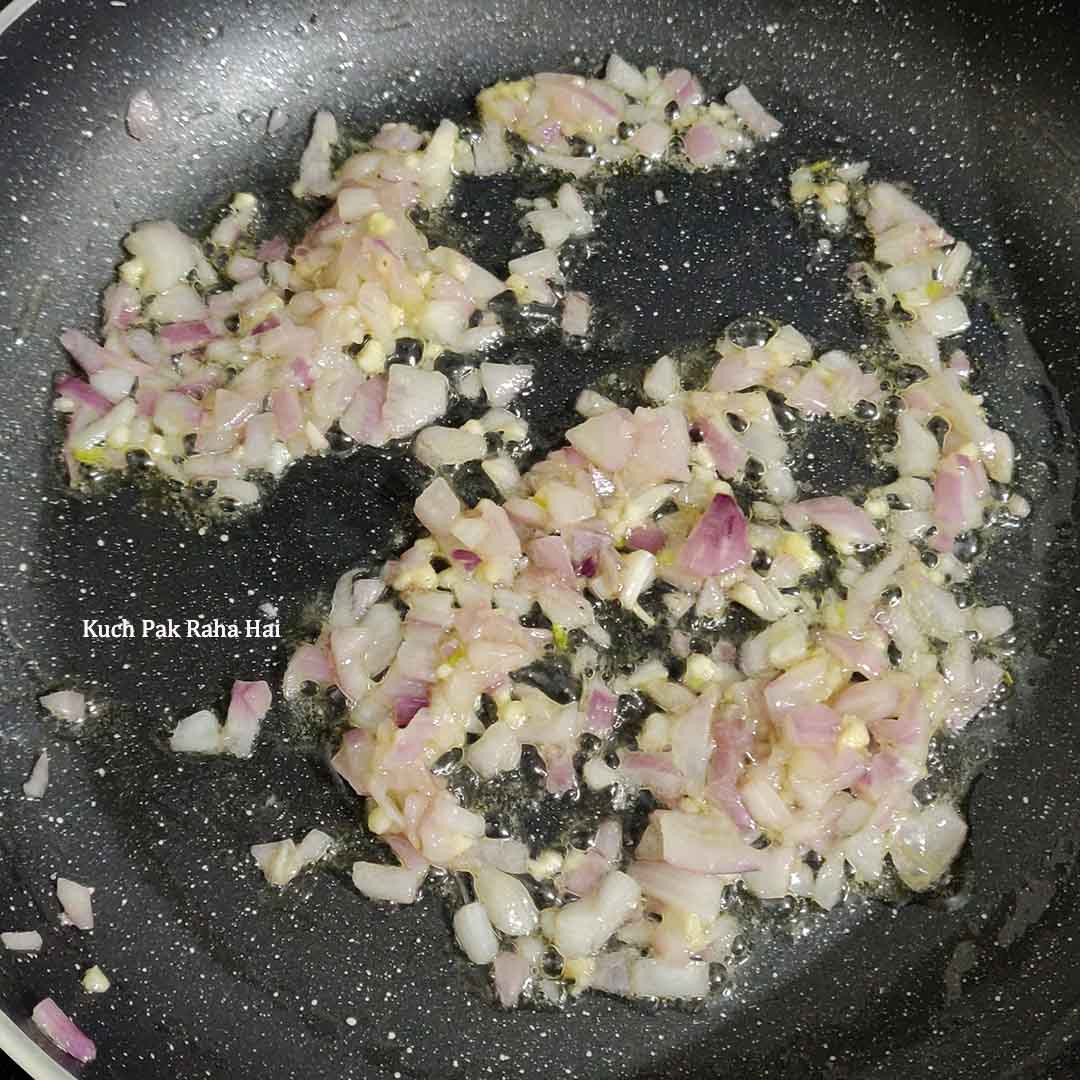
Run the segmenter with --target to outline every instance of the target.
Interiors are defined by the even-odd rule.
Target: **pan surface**
[[[1080,76],[1073,50],[1080,24],[1071,4],[721,3],[535,3],[247,0],[217,7],[188,0],[112,4],[39,0],[0,35],[0,131],[6,164],[0,179],[0,440],[0,917],[5,929],[42,928],[47,946],[37,958],[0,957],[0,1005],[26,1031],[31,1006],[51,993],[99,1043],[99,1059],[80,1075],[102,1077],[428,1078],[522,1077],[1065,1078],[1080,1070],[1080,882],[1076,877],[1080,728],[1077,718],[1080,581],[1073,528],[1080,312]],[[972,729],[970,755],[982,759],[968,805],[973,835],[948,893],[896,908],[868,900],[814,919],[806,941],[761,935],[726,995],[699,1011],[646,1012],[608,997],[588,996],[565,1012],[495,1011],[451,943],[439,902],[388,912],[359,899],[343,871],[311,874],[273,895],[251,869],[249,845],[319,827],[338,834],[356,819],[355,799],[332,786],[320,744],[283,710],[272,713],[255,759],[235,763],[178,761],[165,746],[170,719],[219,699],[232,679],[279,675],[286,647],[258,641],[91,641],[82,636],[82,619],[257,618],[262,603],[279,607],[284,632],[299,632],[318,592],[350,566],[373,564],[396,543],[423,472],[400,455],[375,452],[299,464],[257,514],[199,531],[126,485],[90,499],[61,487],[49,401],[62,327],[93,327],[97,295],[120,256],[117,241],[133,221],[167,216],[194,230],[240,185],[273,195],[271,214],[288,215],[286,191],[314,108],[326,105],[360,131],[387,119],[463,117],[476,90],[499,77],[537,70],[594,70],[613,48],[638,63],[687,63],[717,90],[745,80],[787,124],[782,143],[749,170],[708,184],[669,177],[679,210],[666,218],[647,179],[609,202],[604,247],[580,272],[602,313],[596,348],[584,356],[543,338],[530,345],[544,378],[522,409],[541,432],[565,421],[577,391],[608,369],[707,340],[738,315],[761,310],[793,322],[824,346],[854,342],[859,327],[835,302],[843,261],[807,267],[811,242],[778,213],[761,213],[797,157],[827,152],[872,159],[878,175],[910,179],[940,221],[973,244],[994,286],[979,303],[972,347],[996,417],[1021,448],[1020,487],[1037,508],[1032,526],[1003,538],[978,587],[1018,613],[1017,689],[1002,709]],[[34,698],[59,684],[86,687],[105,707],[77,739],[46,720]],[[52,878],[58,873],[94,885],[99,924],[90,935],[59,930]],[[128,97],[145,85],[171,119],[159,141],[138,145],[122,129]],[[52,786],[39,804],[16,797],[33,756],[46,744],[54,761]],[[110,993],[90,998],[76,980],[94,962],[114,979]],[[508,226],[485,240],[493,263],[508,258],[515,236]],[[273,139],[264,133],[269,109],[284,108],[289,124]]]

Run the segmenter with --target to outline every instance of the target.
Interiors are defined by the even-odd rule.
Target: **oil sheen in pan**
[[[544,314],[506,319],[511,332],[500,354],[519,362],[528,358],[544,371],[560,353],[580,377],[601,373],[597,387],[618,403],[632,407],[645,402],[640,389],[645,358],[626,353],[624,302],[610,281],[627,268],[612,269],[604,241],[604,214],[634,213],[641,219],[652,202],[658,208],[697,199],[740,206],[737,173],[720,179],[659,168],[643,176],[636,173],[602,183],[597,239],[572,247],[567,269],[572,287],[587,279],[611,295],[611,305],[598,311],[599,333],[586,345],[568,345]],[[540,764],[527,752],[520,773],[481,784],[452,752],[439,769],[472,808],[486,812],[493,835],[514,835],[527,840],[534,851],[589,835],[601,816],[620,815],[629,838],[638,836],[653,802],[649,796],[614,805],[608,793],[589,793],[556,799],[543,793]],[[803,494],[816,495],[837,491],[856,495],[893,478],[882,456],[896,427],[888,410],[869,409],[850,421],[791,421],[792,454]],[[893,360],[886,360],[868,312],[858,312],[844,291],[842,267],[855,256],[851,238],[837,239],[831,247],[817,247],[813,231],[794,229],[790,212],[767,197],[769,161],[755,165],[760,194],[747,184],[742,210],[771,219],[769,229],[782,230],[803,247],[804,275],[824,275],[826,289],[835,289],[824,346],[839,345],[872,359],[889,389],[901,389],[912,376]],[[490,186],[470,185],[453,208],[428,224],[432,233],[492,265],[518,254],[527,241],[514,233],[513,219],[492,227],[517,195],[533,195],[544,186],[532,177],[496,181],[500,202],[493,207]],[[945,792],[960,800],[1004,733],[999,702],[981,718],[979,735],[939,736],[932,747],[931,773],[919,791],[928,800]],[[810,903],[791,899],[763,902],[734,889],[729,909],[751,930],[736,952],[744,957],[751,942],[802,937],[825,919]],[[656,641],[630,618],[622,618],[617,636],[623,646],[609,666],[625,672],[646,658],[658,657]],[[534,419],[531,440],[515,455],[526,464],[560,441],[564,425],[548,417]],[[534,676],[552,697],[577,695],[566,658],[547,664]],[[676,350],[691,384],[703,381],[713,355],[710,347],[688,345]],[[703,621],[693,634],[737,643],[755,628],[744,619],[728,617],[720,626]],[[454,475],[455,488],[470,501],[494,494],[479,469],[462,467]],[[988,286],[981,286],[977,335],[989,338],[995,322],[1006,323]],[[628,741],[647,708],[645,700],[624,700],[620,741]],[[868,895],[900,904],[912,896],[895,878],[885,878]],[[966,902],[961,874],[956,875],[930,899],[956,907]],[[726,328],[729,336],[777,324],[765,315],[747,316]],[[341,702],[326,704],[317,728],[337,729]],[[982,559],[994,562],[1007,525],[991,531]],[[818,587],[824,589],[837,562],[830,548],[821,546],[826,565]],[[450,878],[442,879],[450,902],[458,901],[458,885]],[[662,273],[671,272],[671,255],[657,255],[654,261]],[[978,578],[967,591],[970,600],[983,594]],[[471,415],[466,402],[452,418],[457,423]],[[675,216],[673,228],[686,243],[688,235]],[[477,235],[469,231],[470,219],[486,225]],[[684,258],[681,270],[692,273],[694,261]],[[848,318],[837,338],[837,315]],[[309,704],[305,729],[311,734],[312,709]],[[619,618],[609,609],[601,618]],[[990,386],[991,410],[997,397]]]
[[[708,249],[700,213],[712,207],[717,194],[732,211],[711,232],[718,246],[742,248],[731,237],[757,241],[745,250],[751,265],[759,252],[774,267],[802,268],[809,245],[789,235],[793,229],[779,217],[763,232],[756,232],[738,213],[784,189],[774,182],[783,170],[775,167],[773,175],[730,179],[729,186],[689,194],[681,205],[697,222],[683,237],[652,218],[654,212],[627,192],[622,240],[581,269],[575,284],[595,294],[608,317],[587,357],[552,340],[534,339],[529,349],[553,386],[541,399],[523,401],[540,453],[570,421],[575,392],[622,363],[637,363],[664,350],[707,340],[737,313],[760,312],[789,318],[820,341],[857,342],[861,333],[856,325],[847,333],[837,285],[843,264],[828,266],[805,282],[806,290],[785,289],[786,279],[771,272],[718,275],[664,282],[660,265],[674,266],[687,258],[709,267],[724,259]],[[1005,338],[992,326],[978,328],[980,343],[971,350],[1001,381],[988,402],[996,422],[1014,433],[1026,459],[1021,466],[1021,482],[1037,509],[1029,540],[1002,536],[1004,564],[1038,566],[1052,530],[1069,514],[1060,494],[1070,485],[1053,482],[1052,469],[1067,481],[1071,460],[1055,457],[1062,444],[1055,398],[1043,380],[1040,364],[1016,325],[1005,315]],[[171,789],[156,773],[153,754],[142,747],[147,717],[139,714],[117,719],[107,739],[81,749],[89,766],[107,768],[108,775],[95,782],[101,810],[117,819],[130,814],[132,805],[142,805],[151,815],[171,796],[178,804],[200,801],[199,814],[209,845],[242,845],[249,833],[226,824],[241,794],[234,785],[204,781]],[[353,561],[369,560],[374,565],[403,542],[407,508],[421,480],[418,471],[389,455],[360,455],[344,464],[344,475],[335,479],[324,462],[303,466],[285,483],[270,514],[318,521],[320,505],[341,503],[346,485],[365,491],[401,481],[394,500],[401,507],[399,519],[375,534],[358,536]],[[253,567],[244,576],[244,585],[288,598],[294,609],[332,577],[331,560],[324,550],[319,571],[288,562],[280,544],[259,550],[259,515],[250,521],[230,523],[227,529],[235,541],[252,540]],[[314,769],[311,742],[299,739],[275,746],[284,756],[297,805],[287,816],[295,831],[311,823],[311,814],[340,814],[341,823],[349,821],[356,807],[326,791],[325,773]],[[1025,702],[1026,671],[1033,670],[1042,645],[1036,617],[1042,604],[1045,579],[1041,571],[1010,581],[997,571],[985,585],[986,594],[1011,604],[1025,633],[1023,654],[1017,660],[1019,702]],[[254,979],[268,979],[261,964],[243,962],[233,943],[241,933],[244,890],[215,904],[217,918],[201,918],[196,897],[188,897],[181,908],[212,956]],[[766,934],[739,976],[735,997],[719,1006],[723,1009],[751,1002],[768,993],[771,982],[798,962],[780,938],[772,945]],[[82,528],[103,526],[98,507],[84,505],[64,514],[67,520],[53,533],[75,559],[94,541],[81,541]],[[869,906],[854,906],[831,925],[830,933],[811,935],[803,944],[802,955],[827,948],[830,938],[874,914]],[[138,521],[142,513],[123,492],[108,500],[116,512],[113,535]],[[66,582],[58,560],[44,560],[56,566],[56,604],[78,601],[78,590]],[[670,318],[652,319],[656,299],[668,286],[677,297]],[[255,814],[261,828],[283,832],[280,815],[260,807]],[[804,312],[789,314],[775,299],[790,292]],[[280,986],[302,985],[307,981],[298,974],[273,976]],[[198,567],[179,556],[175,564],[189,581]],[[181,829],[188,812],[177,807],[171,822]],[[623,192],[610,197],[609,213],[618,214]],[[212,547],[192,544],[201,559],[212,556]],[[251,776],[253,791],[267,779],[263,770]],[[511,244],[513,237],[493,235],[489,242]],[[173,866],[177,872],[189,866],[186,855]],[[327,529],[333,529],[341,517],[330,513]],[[49,665],[42,678],[55,676],[60,668]],[[322,1007],[335,1009],[336,992]],[[675,177],[663,182],[675,194]],[[788,923],[791,932],[799,932],[798,920]],[[334,827],[336,821],[320,817],[320,823]],[[192,672],[191,687],[198,687],[198,677]],[[642,180],[646,194],[654,181]]]

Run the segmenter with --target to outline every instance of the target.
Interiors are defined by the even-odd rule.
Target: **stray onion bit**
[[[210,710],[204,709],[183,718],[178,722],[170,737],[170,749],[177,753],[226,754],[242,758],[250,758],[263,720],[270,707],[272,695],[269,685],[265,681],[247,682],[238,679],[233,685],[225,724],[221,725],[216,714]]]
[[[63,910],[62,919],[82,930],[92,930],[94,926],[94,916],[92,908],[92,900],[93,888],[84,886],[67,878],[58,877],[56,881],[56,894]]]
[[[253,857],[269,883],[283,888],[307,866],[323,858],[332,848],[332,839],[325,833],[316,829],[310,831],[298,845],[290,839],[255,845],[250,850]]]
[[[586,182],[611,171],[662,160],[689,169],[727,168],[779,126],[742,86],[729,95],[730,104],[708,99],[699,81],[687,70],[638,69],[613,55],[603,80],[550,72],[485,89],[476,100],[480,134],[476,139],[445,118],[428,131],[400,122],[387,123],[360,149],[334,168],[344,138],[332,113],[317,112],[292,191],[296,197],[326,199],[323,215],[293,244],[279,236],[259,239],[260,205],[253,195],[239,191],[224,216],[207,230],[210,248],[169,221],[141,222],[122,241],[130,256],[102,298],[101,327],[95,338],[71,328],[59,340],[80,372],[57,380],[56,411],[67,417],[63,454],[71,484],[77,485],[105,471],[150,467],[177,482],[205,505],[236,510],[262,498],[253,474],[278,478],[298,459],[342,447],[381,446],[409,438],[444,417],[451,403],[449,382],[435,367],[444,352],[482,355],[505,338],[496,298],[510,290],[519,304],[548,306],[528,314],[555,320],[575,340],[588,336],[592,303],[581,291],[566,291],[558,255],[563,245],[588,238],[595,228]],[[537,246],[504,266],[482,266],[454,248],[433,244],[415,213],[442,207],[461,175],[486,176],[514,169],[561,175],[546,196],[530,201],[522,224]],[[161,130],[161,112],[142,89],[131,98],[126,121],[133,138],[151,138]],[[489,372],[485,386],[492,404],[501,409],[528,384],[522,372]],[[419,443],[431,465],[452,464],[460,449],[443,455],[436,434]],[[287,122],[277,107],[269,112],[265,129],[271,137]],[[474,378],[455,388],[470,399],[480,396]],[[525,155],[511,153],[510,136],[531,148]]]
[[[47,789],[49,778],[49,756],[47,750],[43,750],[35,761],[28,779],[23,785],[24,796],[29,799],[39,799],[43,797]]]
[[[470,877],[474,896],[453,918],[456,941],[473,962],[490,966],[501,1003],[593,988],[625,996],[690,999],[709,993],[708,964],[727,960],[740,923],[728,886],[737,879],[758,898],[805,897],[826,910],[840,903],[849,884],[878,881],[887,857],[910,890],[931,889],[946,873],[967,835],[963,818],[945,799],[921,808],[912,789],[926,775],[929,741],[939,730],[963,728],[993,699],[1005,676],[992,645],[1012,624],[1004,607],[960,606],[948,584],[966,579],[966,565],[935,538],[984,528],[985,475],[1011,454],[1008,436],[988,428],[982,408],[951,368],[900,390],[919,427],[933,413],[964,431],[964,446],[947,443],[924,470],[924,455],[901,444],[917,437],[898,422],[897,481],[878,489],[803,498],[790,468],[789,431],[806,419],[878,420],[886,370],[869,370],[838,349],[819,354],[797,328],[741,319],[722,336],[704,386],[688,387],[673,357],[658,357],[642,384],[655,405],[631,410],[592,392],[578,399],[582,422],[567,430],[565,445],[505,483],[503,501],[464,502],[444,476],[430,481],[413,506],[425,534],[372,579],[348,572],[335,587],[332,615],[317,639],[299,646],[285,676],[293,694],[303,679],[337,687],[349,702],[349,727],[331,764],[366,804],[367,827],[386,842],[397,864],[354,863],[353,884],[376,901],[415,903],[431,868]],[[448,770],[470,769],[484,785],[519,769],[525,745],[539,754],[547,794],[573,800],[584,786],[610,796],[611,812],[592,834],[534,860],[518,836],[489,837],[486,820],[447,785]],[[611,615],[616,605],[669,643],[627,674]],[[657,804],[634,850],[624,848],[619,816],[646,789]],[[550,696],[521,674],[539,661],[578,676],[571,698]],[[757,616],[760,628],[737,642],[718,635],[718,620],[738,606]],[[621,731],[619,701],[640,694],[652,707],[635,737]],[[470,433],[430,427],[426,455]],[[509,374],[486,367],[489,396],[508,383]],[[827,566],[838,587],[814,585]],[[668,665],[673,653],[684,661],[676,678]],[[482,723],[477,710],[482,696],[491,703]],[[552,628],[535,626],[537,608]]]
[[[43,942],[41,934],[36,931],[27,931],[25,932],[5,932],[0,935],[0,941],[7,950],[19,952],[37,952],[42,948]]]
[[[100,967],[95,965],[88,969],[84,974],[81,981],[84,988],[88,993],[97,994],[103,993],[109,990],[111,986],[111,982]]]
[[[32,1011],[32,1021],[41,1032],[62,1051],[84,1064],[93,1061],[97,1055],[96,1045],[70,1019],[59,1007],[52,998],[47,997],[37,1004]]]
[[[160,134],[163,122],[160,110],[156,102],[146,89],[140,89],[130,98],[125,118],[126,127],[129,135],[139,141],[149,140]]]
[[[54,718],[73,723],[80,723],[86,719],[86,700],[84,695],[77,691],[58,691],[39,698],[39,702]]]

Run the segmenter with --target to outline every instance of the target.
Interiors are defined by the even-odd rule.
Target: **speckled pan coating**
[[[86,1078],[338,1080],[521,1078],[762,1078],[1074,1077],[1080,1066],[1068,1043],[1080,1034],[1080,888],[1076,873],[1080,778],[1078,567],[1073,522],[1080,268],[1080,81],[1074,51],[1080,24],[1070,4],[643,3],[630,17],[622,3],[385,2],[343,3],[42,0],[0,38],[0,371],[0,921],[5,929],[42,928],[47,946],[38,958],[0,957],[0,1002],[18,1023],[49,993],[97,1040],[101,1053]],[[1034,527],[1008,537],[982,587],[1016,607],[1020,629],[1018,693],[982,730],[997,749],[971,791],[972,842],[949,895],[895,909],[868,902],[837,910],[804,946],[762,941],[735,975],[732,992],[704,1010],[647,1015],[631,1004],[594,996],[567,1013],[501,1013],[482,1002],[434,901],[388,913],[358,898],[343,873],[315,873],[272,895],[251,866],[250,843],[346,823],[355,808],[294,722],[275,711],[254,761],[199,763],[168,754],[166,705],[189,711],[221,696],[233,677],[260,678],[280,668],[284,655],[258,642],[84,642],[81,617],[254,617],[270,601],[296,630],[304,604],[341,571],[392,546],[421,475],[389,453],[303,463],[255,517],[199,534],[124,490],[99,501],[73,498],[59,486],[48,400],[62,326],[93,326],[92,301],[119,255],[118,239],[134,219],[172,215],[194,227],[246,177],[261,191],[285,190],[313,108],[326,104],[356,123],[462,114],[474,90],[501,75],[598,64],[613,46],[635,61],[684,61],[721,90],[743,79],[789,124],[773,156],[743,175],[672,185],[668,204],[656,206],[650,178],[614,197],[602,230],[610,245],[579,278],[604,313],[596,346],[587,356],[538,340],[539,389],[522,404],[541,432],[562,422],[577,390],[626,359],[702,340],[736,315],[765,308],[831,345],[853,340],[850,318],[836,303],[839,262],[805,269],[813,243],[763,206],[796,156],[830,150],[872,157],[879,173],[914,179],[940,221],[974,244],[996,287],[996,323],[981,309],[977,351],[994,382],[993,412],[1022,447],[1021,488],[1037,506]],[[35,695],[88,671],[108,708],[74,740],[41,715]],[[60,930],[50,874],[96,885],[94,933]],[[122,130],[127,97],[146,85],[171,121],[159,142],[137,145]],[[17,797],[35,753],[47,744],[53,759],[51,788],[41,803]],[[106,968],[114,989],[91,999],[77,976],[95,962]],[[505,258],[515,237],[507,223],[485,245],[489,258]],[[264,128],[272,106],[288,114],[274,138]]]

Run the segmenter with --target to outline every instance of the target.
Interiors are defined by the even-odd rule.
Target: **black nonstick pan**
[[[46,948],[34,959],[0,955],[1,1045],[37,1077],[56,1075],[27,1017],[46,994],[69,1006],[100,1048],[85,1078],[348,1080],[516,1078],[1060,1078],[1080,1076],[1080,679],[1080,571],[1074,533],[1080,320],[1080,17],[1073,3],[734,2],[503,0],[230,0],[219,5],[186,0],[20,0],[0,14],[0,869],[1,928],[46,927]],[[263,192],[284,224],[295,213],[286,194],[313,110],[324,105],[361,133],[384,119],[465,116],[473,93],[498,77],[538,70],[595,70],[613,49],[640,63],[686,62],[721,92],[743,80],[787,123],[783,140],[749,171],[708,185],[672,180],[678,215],[631,188],[608,205],[604,247],[582,272],[601,313],[595,348],[584,354],[542,337],[527,344],[543,375],[522,408],[540,433],[566,422],[577,391],[614,368],[709,339],[736,316],[762,310],[794,322],[823,344],[843,344],[855,331],[834,301],[842,264],[809,265],[808,242],[791,219],[760,213],[800,154],[871,157],[879,175],[911,179],[938,218],[972,243],[987,274],[972,345],[996,418],[1020,447],[1020,487],[1036,508],[1031,526],[1006,537],[978,585],[1017,612],[1016,685],[1005,705],[970,731],[970,843],[948,889],[913,903],[858,902],[819,918],[807,939],[763,935],[714,1004],[655,1012],[597,995],[564,1011],[498,1011],[452,947],[439,901],[387,912],[358,898],[343,872],[310,873],[279,894],[264,887],[247,854],[251,843],[356,821],[355,799],[331,784],[323,747],[294,717],[275,710],[251,762],[180,761],[167,750],[168,719],[220,698],[232,679],[279,676],[285,641],[93,641],[82,634],[82,619],[261,618],[260,604],[277,606],[286,635],[301,628],[320,592],[340,574],[397,546],[423,471],[400,454],[367,452],[300,463],[259,511],[203,529],[126,483],[87,497],[62,486],[50,399],[63,327],[93,328],[97,296],[121,256],[117,242],[133,221],[170,216],[194,230],[240,186]],[[37,695],[64,684],[88,688],[102,709],[76,738],[37,708]],[[58,872],[94,885],[98,925],[90,935],[60,930],[53,890]],[[124,132],[126,102],[138,87],[149,88],[168,120],[161,138],[138,144]],[[49,746],[54,780],[43,802],[23,801],[20,786],[35,753]],[[79,973],[96,962],[114,979],[111,991],[93,999],[78,987]],[[495,222],[483,251],[495,263],[510,256],[514,231]],[[286,112],[286,127],[269,137],[265,119],[274,106]]]

